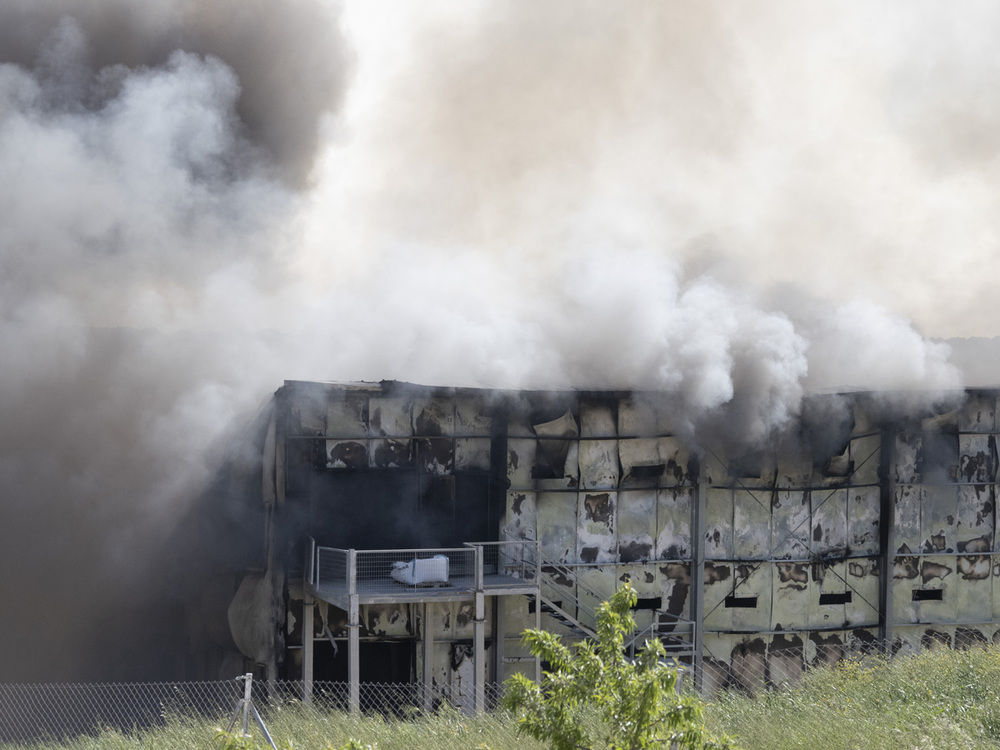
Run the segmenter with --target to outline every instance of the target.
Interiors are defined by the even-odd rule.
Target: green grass
[[[964,651],[932,650],[888,662],[879,658],[809,671],[798,686],[755,695],[724,694],[707,701],[705,708],[706,724],[713,733],[734,735],[744,750],[865,750],[1000,749],[1000,649],[992,647]],[[515,722],[503,713],[473,719],[449,710],[427,717],[386,720],[294,705],[268,713],[267,725],[279,748],[299,750],[340,750],[351,738],[378,750],[450,750],[486,748],[493,750],[540,750],[544,745],[517,734]],[[213,723],[174,717],[163,728],[130,735],[112,731],[66,743],[37,743],[31,750],[174,750],[178,748],[220,748]],[[255,731],[253,747],[262,747],[259,731]]]
[[[748,750],[789,750],[793,748],[821,748],[825,750],[945,748],[1000,749],[1000,649],[990,647],[960,651],[937,649],[891,660],[877,659],[864,662],[844,662],[834,667],[811,670],[797,687],[750,696],[735,694],[720,695],[706,705],[706,716],[711,730],[737,735],[740,745]]]
[[[504,714],[491,714],[480,717],[467,717],[453,710],[446,710],[431,716],[388,720],[375,716],[353,716],[345,712],[316,710],[299,704],[270,712],[265,720],[268,730],[281,750],[338,750],[352,739],[378,750],[465,750],[469,748],[487,750],[539,750],[545,746],[529,738],[517,736],[515,722]],[[224,748],[217,735],[220,724],[173,716],[164,727],[143,732],[129,733],[107,730],[94,737],[80,737],[62,744],[57,742],[30,744],[31,750],[176,750],[182,748]],[[267,747],[257,725],[251,725],[252,749]],[[2,750],[13,750],[16,745],[2,745]]]

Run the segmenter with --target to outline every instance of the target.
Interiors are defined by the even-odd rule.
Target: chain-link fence
[[[182,726],[194,731],[199,743],[210,741],[216,728],[225,728],[240,711],[246,683],[241,679],[215,682],[99,684],[50,684],[0,685],[0,745],[65,739],[112,730],[131,733],[170,726]],[[805,638],[800,645],[777,647],[757,639],[743,642],[721,654],[705,654],[699,676],[688,665],[681,668],[681,685],[687,690],[699,685],[707,698],[727,690],[753,694],[799,684],[809,671],[849,660],[873,664],[901,657],[900,647],[876,641],[859,644],[824,644]],[[404,720],[443,712],[458,716],[474,714],[475,698],[472,685],[376,684],[361,684],[358,695],[358,715]],[[344,717],[351,713],[349,684],[338,682],[314,682],[308,694],[302,681],[252,681],[252,703],[268,726],[273,721],[330,722],[332,717]],[[513,733],[513,725],[498,713],[504,685],[488,684],[485,691],[487,719]]]
[[[702,695],[709,697],[725,690],[735,690],[755,695],[761,691],[796,686],[810,670],[849,661],[864,665],[872,665],[907,656],[926,648],[954,648],[961,650],[988,645],[980,641],[958,642],[951,644],[929,642],[919,646],[899,641],[891,643],[876,640],[850,641],[843,643],[818,643],[808,638],[798,639],[799,644],[776,647],[761,640],[752,638],[738,644],[724,654],[704,654],[699,684]]]
[[[240,702],[244,696],[245,682],[241,680],[211,682],[90,684],[0,684],[0,745],[47,741],[62,741],[83,735],[94,735],[106,731],[136,732],[172,725],[200,729],[205,739],[210,739],[216,728],[225,728],[242,710]],[[361,684],[359,694],[359,709],[362,714],[404,719],[442,710],[471,714],[474,708],[473,692],[452,687],[414,684]],[[287,681],[269,682],[252,680],[252,706],[258,710],[265,724],[293,711],[303,721],[320,716],[324,718],[350,712],[348,683],[313,682],[311,694],[306,695],[303,682]],[[487,685],[486,706],[491,711],[496,710],[502,696],[502,685]]]

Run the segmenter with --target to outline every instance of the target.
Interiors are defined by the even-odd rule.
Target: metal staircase
[[[546,556],[539,551],[540,562],[539,569],[539,600],[541,611],[549,615],[574,636],[596,640],[597,606],[609,597],[611,592],[600,593],[585,584],[578,574],[579,567],[558,562]],[[636,652],[648,640],[658,639],[664,647],[668,659],[675,663],[689,661],[695,654],[693,621],[680,618],[659,610],[653,610],[653,622],[648,626],[638,630],[625,642],[625,649],[634,658]]]

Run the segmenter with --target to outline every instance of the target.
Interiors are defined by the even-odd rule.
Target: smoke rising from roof
[[[150,623],[121,622],[113,613],[120,601],[171,601],[166,558],[154,554],[211,470],[224,429],[285,379],[397,379],[451,385],[665,389],[675,394],[680,432],[725,431],[753,443],[796,419],[804,390],[844,385],[940,392],[960,383],[945,348],[922,338],[910,322],[852,294],[812,296],[798,286],[773,287],[776,265],[815,263],[820,278],[841,249],[862,278],[872,270],[858,261],[888,235],[886,227],[867,233],[823,149],[792,126],[776,133],[770,123],[796,102],[809,103],[808,72],[789,70],[790,88],[770,87],[781,54],[765,55],[780,23],[800,24],[829,50],[852,26],[843,16],[828,32],[818,18],[753,16],[709,3],[648,5],[633,15],[606,4],[552,3],[531,9],[482,3],[422,25],[396,51],[404,63],[379,74],[359,56],[352,90],[348,83],[351,58],[337,12],[311,0],[158,0],[28,0],[0,5],[0,291],[0,527],[5,530],[0,569],[20,571],[2,583],[5,679],[134,678],[171,672],[176,666],[106,658],[135,631],[167,638]],[[966,170],[922,128],[906,125],[903,136],[927,146],[892,179],[864,190],[875,216],[893,207],[887,196],[928,160]],[[899,112],[939,111],[931,93],[909,98],[901,83]],[[872,151],[843,135],[832,147],[863,161]],[[849,110],[846,131],[864,120],[865,108]],[[386,16],[384,28],[398,30],[408,22]],[[908,224],[900,243],[921,234]]]

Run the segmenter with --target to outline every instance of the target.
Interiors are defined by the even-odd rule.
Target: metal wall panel
[[[850,554],[858,555],[877,554],[880,548],[880,514],[881,507],[880,488],[876,486],[852,487],[848,492],[848,530],[847,549]]]
[[[783,489],[809,487],[813,477],[813,457],[797,453],[793,455],[784,455],[778,456],[776,461],[777,471],[777,478],[776,487]]]
[[[726,597],[732,595],[735,583],[733,563],[722,563],[706,562],[705,567],[704,594],[704,623],[706,631],[718,631],[733,630],[733,609],[725,606]]]
[[[579,473],[582,489],[617,489],[620,477],[620,469],[617,440],[588,440],[580,440],[579,447]]]
[[[996,397],[988,394],[970,394],[959,411],[958,422],[958,429],[962,432],[969,432],[988,433],[996,431],[995,419],[997,403]]]
[[[649,437],[659,434],[657,422],[657,410],[649,400],[644,398],[637,399],[627,398],[619,400],[618,407],[618,434],[623,437]]]
[[[521,491],[509,490],[506,494],[506,516],[505,531],[514,538],[532,540],[536,539],[537,517],[536,504],[536,493],[532,491]]]
[[[815,554],[824,555],[845,554],[847,547],[847,500],[848,494],[846,490],[830,489],[811,492],[811,515],[812,536],[811,551]]]
[[[509,486],[513,489],[533,489],[532,470],[535,461],[536,443],[535,439],[511,438],[508,442],[508,453],[507,474]]]
[[[773,591],[769,628],[773,630],[794,630],[802,627],[806,624],[812,600],[811,589],[813,585],[810,562],[775,562],[772,583]]]
[[[691,601],[691,567],[689,563],[667,563],[655,566],[657,585],[663,596],[663,611],[674,617],[689,619],[691,615],[690,605]]]
[[[880,569],[878,557],[868,559],[853,559],[846,561],[847,582],[848,588],[853,594],[851,602],[845,605],[845,615],[846,623],[853,627],[868,625],[877,627],[879,620]]]
[[[774,567],[771,563],[736,563],[734,567],[735,585],[733,593],[737,600],[755,600],[753,606],[744,606],[732,607],[732,627],[737,630],[769,630],[772,608],[772,571]]]
[[[879,483],[879,470],[881,458],[881,437],[877,434],[862,437],[852,440],[850,444],[850,456],[852,470],[849,482],[853,485],[874,485]]]
[[[992,561],[992,615],[991,619],[995,622],[1000,623],[1000,557],[994,557]]]
[[[410,621],[410,612],[409,605],[403,604],[371,604],[361,606],[360,619],[362,627],[362,635],[366,636],[389,637],[406,637],[411,635],[413,625]]]
[[[802,490],[784,491],[778,490],[772,494],[772,534],[770,546],[772,557],[798,559],[809,557],[811,546],[810,502],[811,492]]]
[[[996,485],[989,484],[985,485],[958,485],[957,501],[956,547],[959,552],[972,552],[981,553],[993,550],[995,541]]]
[[[923,485],[921,489],[921,549],[926,552],[955,552],[957,537],[957,487],[953,485]]]
[[[921,559],[920,588],[925,591],[941,590],[941,600],[930,599],[919,602],[917,612],[919,622],[947,623],[957,621],[957,601],[956,590],[958,583],[956,572],[956,556],[940,556],[926,556]]]
[[[657,489],[647,489],[645,490],[623,490],[618,493],[617,513],[618,519],[618,544],[620,559],[624,562],[649,561],[658,557],[653,544],[658,532],[657,525]]]
[[[760,491],[734,490],[732,495],[733,501],[733,556],[737,559],[761,559],[769,555],[771,538],[771,511],[769,493]]]
[[[729,489],[709,488],[706,493],[705,526],[706,530],[705,547],[705,553],[706,559],[732,559],[734,554],[733,549],[733,491]]]
[[[578,525],[577,530],[577,559],[583,563],[614,562],[619,558],[615,530],[615,522],[617,511],[617,492],[591,492],[577,494],[578,507],[577,512]]]
[[[993,483],[997,481],[998,456],[996,436],[992,434],[959,434],[958,439],[958,477],[960,481],[979,483]]]
[[[396,468],[410,466],[413,461],[413,442],[407,438],[412,435],[412,402],[408,399],[393,397],[372,397],[369,401],[369,434],[371,438],[369,446],[369,465],[376,468]]]
[[[367,437],[367,399],[359,398],[331,399],[327,405],[325,424],[325,435],[339,437]]]
[[[369,463],[367,412],[367,399],[352,398],[331,400],[327,406],[325,431],[327,435],[347,439],[343,440],[327,440],[325,448],[327,468],[335,469],[354,468],[366,468]]]
[[[667,436],[657,438],[657,450],[660,460],[664,466],[664,471],[660,478],[660,487],[671,487],[681,485],[690,486],[695,485],[697,477],[692,472],[691,450],[679,438]]]
[[[577,591],[577,596],[580,603],[595,612],[604,600],[593,595],[588,591],[599,592],[614,591],[620,583],[618,579],[618,568],[614,564],[604,566],[585,566],[577,569],[577,575],[582,585]]]
[[[575,493],[553,492],[541,492],[536,495],[537,503],[537,519],[538,537],[541,547],[542,554],[551,559],[561,562],[576,562],[578,558],[578,545],[577,498]]]
[[[617,428],[617,420],[613,406],[606,401],[593,401],[583,400],[580,404],[580,436],[586,438],[614,438],[618,437]]]
[[[637,438],[633,439],[625,439],[618,441],[619,457],[621,468],[621,479],[624,487],[626,482],[642,482],[645,477],[642,471],[657,471],[663,462],[660,456],[658,440],[654,438]]]
[[[456,434],[464,436],[476,436],[489,437],[492,429],[492,417],[489,412],[488,404],[483,403],[482,399],[477,399],[467,396],[458,396],[455,400],[455,408]]]
[[[957,578],[953,587],[956,601],[956,620],[962,622],[982,622],[992,619],[993,605],[992,557],[988,555],[977,555],[973,556],[959,556],[956,560],[956,568]]]
[[[423,436],[453,436],[455,432],[455,401],[450,398],[434,397],[430,398],[416,398],[412,400],[411,410],[413,421],[412,427],[414,435]]]
[[[901,484],[896,486],[894,504],[894,515],[895,519],[894,530],[896,552],[916,552],[921,550],[923,538],[921,527],[921,494],[920,487],[916,485],[905,485]]]
[[[696,489],[692,487],[680,487],[673,489],[662,489],[657,492],[656,523],[656,546],[655,553],[657,559],[666,560],[686,559],[692,555],[692,511],[696,498]]]

